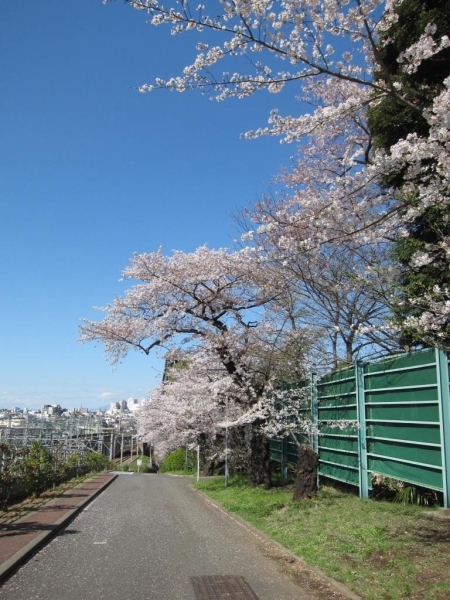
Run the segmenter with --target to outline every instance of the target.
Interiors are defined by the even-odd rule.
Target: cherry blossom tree
[[[398,266],[387,258],[391,244],[412,234],[414,224],[433,209],[447,216],[450,163],[450,77],[443,77],[440,89],[423,103],[386,62],[381,47],[389,42],[389,33],[398,20],[401,0],[266,0],[225,0],[191,7],[186,0],[171,0],[166,5],[154,0],[128,2],[148,16],[151,26],[169,25],[172,34],[186,34],[194,40],[195,56],[178,76],[140,86],[141,93],[160,88],[182,92],[196,88],[220,101],[232,96],[243,98],[264,90],[284,94],[291,88],[300,101],[297,115],[283,115],[274,108],[266,126],[244,134],[249,139],[268,134],[299,145],[295,164],[280,176],[285,193],[274,202],[263,201],[245,216],[253,223],[243,241],[254,246],[234,252],[201,248],[189,255],[178,251],[168,257],[159,252],[135,256],[123,276],[141,282],[103,309],[107,315],[101,322],[85,321],[81,329],[82,341],[101,340],[113,364],[133,349],[148,353],[160,347],[195,349],[218,360],[232,386],[234,403],[242,412],[235,423],[252,423],[251,484],[268,483],[266,446],[261,432],[269,421],[271,391],[283,368],[299,375],[305,365],[303,358],[310,349],[308,340],[327,330],[336,359],[339,338],[345,349],[346,360],[360,350],[357,339],[389,345],[389,334],[375,335],[397,295]],[[423,296],[402,297],[402,302],[416,308],[404,325],[416,330],[423,341],[431,338],[445,345],[450,306],[447,285],[434,285]],[[385,147],[374,144],[367,113],[381,108],[387,99],[427,124],[425,128],[410,130]],[[434,23],[426,23],[421,33],[405,45],[396,60],[402,73],[415,73],[421,64],[449,48],[449,37]],[[437,240],[428,240],[408,258],[408,270],[419,270],[434,261],[435,255],[447,269],[450,244],[446,225]],[[190,415],[186,405],[179,413],[187,431],[198,432],[220,418],[220,405],[200,406]],[[181,396],[174,383],[169,386],[173,398]],[[318,327],[313,321],[316,311],[322,316]]]
[[[321,326],[322,339],[328,339],[328,367],[352,361],[356,358],[400,349],[398,337],[385,325],[395,293],[393,284],[398,272],[389,255],[390,246],[400,225],[401,203],[379,184],[379,172],[371,163],[371,140],[365,108],[352,109],[346,115],[339,113],[336,119],[331,117],[316,125],[308,136],[308,145],[303,145],[291,169],[284,170],[277,179],[284,187],[284,193],[264,196],[253,206],[242,211],[237,220],[244,232],[244,243],[251,244],[275,266],[296,299],[299,320]],[[315,83],[307,84],[311,100],[324,109],[344,103],[352,93],[351,86],[338,81]]]
[[[250,249],[232,252],[201,247],[189,255],[178,251],[166,257],[161,250],[151,254],[135,255],[124,273],[124,278],[140,281],[102,310],[107,314],[100,322],[85,320],[81,328],[81,341],[99,341],[104,343],[106,354],[114,365],[132,349],[148,354],[160,346],[171,349],[194,351],[213,357],[228,377],[219,381],[226,384],[230,399],[245,412],[258,402],[277,377],[281,363],[286,370],[286,357],[294,358],[296,370],[309,345],[306,331],[297,329],[287,315],[283,316],[281,309],[283,289],[276,285],[277,271],[257,258]],[[264,418],[255,414],[252,424],[250,467],[250,485],[264,484],[270,486],[270,477],[267,440],[263,433]],[[200,422],[209,417],[209,408],[199,409]],[[185,428],[195,430],[193,424]],[[160,396],[166,393],[162,388]]]
[[[182,356],[182,360],[168,369],[168,377],[155,389],[150,392],[138,415],[138,425],[140,434],[155,447],[155,452],[159,458],[163,458],[170,452],[180,447],[200,444],[203,450],[215,448],[219,437],[222,444],[221,452],[223,452],[223,430],[222,423],[234,421],[243,411],[242,404],[236,404],[235,399],[240,397],[240,390],[215,356],[207,356],[204,352],[194,351],[185,351]]]
[[[276,382],[267,386],[256,402],[250,405],[241,401],[242,391],[233,381],[215,356],[207,354],[202,350],[175,352],[178,361],[169,361],[172,366],[167,369],[167,377],[158,387],[150,392],[138,415],[139,434],[154,446],[157,457],[163,458],[170,452],[182,446],[199,445],[204,455],[225,457],[224,438],[226,429],[228,438],[228,460],[241,468],[248,463],[247,431],[258,421],[260,431],[269,436],[283,437],[299,430],[310,437],[315,431],[310,419],[305,417],[305,408],[311,403],[307,391],[302,385],[296,390],[287,390]]]
[[[155,0],[128,0],[129,5],[149,16],[148,23],[153,26],[168,26],[172,35],[188,34],[193,41],[194,61],[183,68],[181,74],[166,80],[158,78],[152,83],[141,85],[140,92],[146,92],[161,88],[184,92],[189,89],[200,89],[218,100],[233,96],[243,98],[262,90],[280,94],[288,82],[293,84],[294,93],[300,94],[311,80],[322,81],[340,81],[343,85],[350,84],[352,93],[346,102],[325,111],[320,110],[305,117],[280,117],[277,110],[273,112],[270,122],[271,127],[258,130],[255,135],[270,134],[285,136],[288,140],[300,138],[315,121],[326,120],[336,112],[347,114],[352,108],[378,102],[387,96],[419,116],[422,110],[392,75],[378,44],[381,36],[399,20],[398,9],[403,0],[280,0],[225,0],[192,5],[186,0],[170,0],[166,3]],[[445,35],[436,41],[428,28],[420,38],[404,49],[401,57],[405,70],[416,68],[425,58],[429,58],[448,46],[449,40]]]
[[[304,191],[295,198],[302,208],[297,217],[305,222],[304,245],[343,241],[352,236],[356,243],[372,243],[369,237],[390,240],[410,237],[421,215],[443,202],[448,181],[448,116],[442,117],[443,106],[448,107],[446,73],[440,73],[441,88],[434,95],[410,93],[413,88],[398,73],[413,75],[437,56],[438,63],[450,45],[448,36],[439,23],[419,21],[422,30],[409,37],[393,59],[397,67],[392,69],[391,37],[407,0],[283,0],[279,2],[256,0],[226,0],[192,6],[185,0],[169,0],[168,4],[153,0],[129,1],[130,5],[146,14],[152,26],[169,26],[173,35],[186,34],[194,40],[195,58],[178,76],[141,85],[140,92],[161,88],[183,92],[189,89],[200,89],[218,100],[232,96],[243,98],[263,90],[278,94],[289,87],[300,98],[299,113],[312,106],[306,114],[282,116],[276,108],[271,112],[268,125],[246,134],[249,139],[265,134],[279,136],[286,142],[300,142],[300,160],[292,176],[303,178]],[[391,141],[388,151],[374,151],[366,113],[390,105],[408,114],[411,120],[426,123],[425,127],[406,130]],[[446,232],[437,245],[429,239],[409,257],[407,268],[413,270],[434,262],[436,257],[446,265],[448,241]],[[392,175],[403,173],[401,190],[397,189]],[[432,300],[423,325],[429,323],[436,303]],[[417,307],[424,303],[414,296],[403,301]],[[440,322],[445,305],[440,304],[434,327]],[[437,282],[437,301],[447,289]],[[386,131],[394,125],[395,113],[386,122]],[[427,297],[434,298],[434,284],[427,292]],[[389,188],[379,185],[387,181],[393,182]],[[412,197],[416,199],[414,206],[407,200]],[[313,180],[319,172],[318,183]],[[430,172],[430,159],[434,166]]]
[[[449,147],[448,112],[448,86],[445,90],[436,97],[431,107],[424,113],[429,124],[429,136],[420,138],[415,132],[392,146],[387,153],[382,150],[373,152],[365,109],[340,116],[340,123],[331,119],[317,124],[308,137],[308,145],[303,146],[293,169],[282,174],[280,179],[287,187],[287,192],[274,198],[263,198],[254,208],[244,212],[244,219],[254,223],[254,228],[248,223],[244,240],[253,242],[290,271],[299,273],[298,283],[305,284],[305,274],[316,272],[313,280],[316,290],[321,278],[316,275],[325,273],[320,265],[327,257],[346,256],[345,263],[357,267],[357,273],[347,270],[352,276],[351,297],[361,289],[368,299],[367,291],[376,291],[374,308],[378,329],[381,305],[392,312],[399,306],[397,289],[407,267],[410,280],[418,282],[413,273],[434,272],[434,285],[424,294],[418,294],[418,288],[403,296],[402,301],[410,317],[397,328],[415,330],[420,341],[447,345],[446,301],[442,301],[448,294],[447,286],[441,284],[448,278],[448,229],[445,218],[427,225],[428,231],[434,231],[409,256],[407,265],[401,271],[389,253],[393,243],[410,238],[413,244],[419,223],[429,223],[432,214],[445,215],[448,208]],[[336,93],[336,83],[327,84],[324,94],[321,86],[314,86],[317,100],[332,106],[331,90]],[[357,317],[359,333],[374,333],[373,323],[363,322],[371,314],[361,314]],[[402,174],[401,189],[384,185],[390,176],[397,176],[400,170]],[[394,324],[387,323],[382,336],[376,338],[384,345]],[[334,99],[339,103],[344,91]],[[342,294],[338,302],[342,307]]]
[[[327,243],[308,251],[303,250],[301,221],[295,227],[292,219],[288,230],[276,217],[277,210],[282,203],[270,198],[263,198],[253,210],[247,210],[246,215],[256,221],[263,215],[277,223],[277,227],[256,229],[251,236],[253,242],[279,270],[279,276],[284,278],[284,285],[290,289],[296,304],[296,316],[297,326],[310,327],[312,322],[320,339],[320,359],[316,363],[316,369],[327,369],[353,363],[357,359],[372,358],[401,350],[399,333],[385,325],[392,314],[390,310],[393,300],[392,282],[393,266],[385,243],[370,245],[356,245],[350,240],[336,244]],[[296,227],[300,227],[299,236],[291,239],[296,233]]]
[[[131,6],[148,14],[150,24],[154,26],[169,25],[172,36],[194,31],[196,56],[193,63],[185,67],[180,75],[167,80],[157,78],[154,84],[143,84],[140,89],[144,92],[159,88],[167,88],[182,92],[188,89],[205,89],[211,91],[219,101],[230,96],[245,97],[263,89],[279,93],[287,82],[301,82],[310,77],[325,76],[368,86],[380,94],[387,93],[402,97],[389,83],[375,82],[371,76],[378,34],[396,21],[395,0],[352,0],[343,3],[338,0],[319,0],[315,1],[285,0],[278,2],[263,0],[224,0],[220,3],[206,2],[195,7],[185,0],[174,0],[165,4],[156,0],[128,0]],[[228,69],[233,62],[246,67],[247,73],[237,72],[231,73]],[[213,33],[222,45],[212,45]],[[222,64],[223,72],[217,74]],[[350,41],[351,52],[347,46]]]

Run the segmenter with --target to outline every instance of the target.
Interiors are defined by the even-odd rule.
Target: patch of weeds
[[[423,486],[417,486],[395,479],[378,474],[373,474],[372,479],[372,498],[375,500],[386,500],[401,504],[407,504],[432,507],[442,504],[442,493],[437,491],[422,487]]]
[[[411,486],[405,486],[395,494],[392,502],[404,504],[409,504],[421,506],[434,506],[439,504],[439,500],[437,492],[419,487],[409,485]]]

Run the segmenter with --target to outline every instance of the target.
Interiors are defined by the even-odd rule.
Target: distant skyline
[[[104,305],[128,287],[118,281],[133,252],[155,251],[161,244],[167,253],[176,248],[188,252],[205,243],[212,247],[229,247],[237,233],[230,214],[259,196],[296,149],[270,137],[254,141],[240,139],[240,133],[266,124],[270,109],[280,105],[281,97],[264,92],[246,101],[213,102],[196,92],[181,94],[159,91],[144,95],[135,89],[141,84],[178,73],[194,53],[191,36],[171,37],[168,29],[148,26],[145,14],[119,2],[103,5],[101,0],[47,1],[0,4],[0,105],[2,142],[0,149],[0,251],[2,274],[0,297],[0,407],[38,408],[44,404],[60,404],[70,408],[85,406],[92,408],[129,397],[141,398],[162,379],[163,359],[132,352],[114,372],[103,356],[103,347],[76,343],[80,318],[102,318],[92,307]]]

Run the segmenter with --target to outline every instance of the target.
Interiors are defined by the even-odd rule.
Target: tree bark
[[[300,444],[298,447],[298,457],[296,478],[294,490],[293,500],[296,501],[303,499],[309,499],[315,497],[317,490],[317,472],[319,460],[318,454],[309,446],[305,444]]]
[[[263,484],[265,489],[269,489],[271,486],[271,473],[269,447],[269,439],[265,435],[254,429],[253,428],[250,444],[250,459],[249,470],[248,487],[255,487]]]

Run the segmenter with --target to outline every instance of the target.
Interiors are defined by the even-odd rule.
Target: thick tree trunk
[[[271,474],[269,448],[269,442],[268,438],[257,430],[253,430],[251,438],[250,447],[249,475],[248,482],[249,487],[255,487],[263,484],[266,490],[271,487]]]
[[[219,460],[217,455],[209,459],[204,462],[203,475],[205,476],[224,475],[225,469],[225,464],[224,460]]]
[[[304,444],[298,445],[298,457],[296,479],[295,483],[293,500],[296,501],[303,499],[308,499],[314,497],[317,491],[317,472],[319,460],[319,455],[309,446]]]
[[[214,458],[205,461],[203,471],[203,476],[207,477],[212,476],[214,476],[215,462]]]

